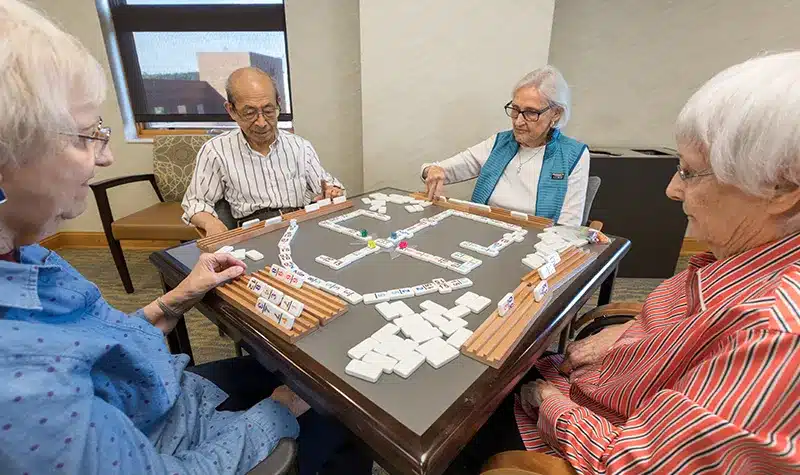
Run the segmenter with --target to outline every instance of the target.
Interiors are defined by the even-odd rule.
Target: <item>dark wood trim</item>
[[[618,237],[542,314],[500,370],[489,368],[421,437],[414,433],[300,349],[260,330],[238,316],[237,311],[218,297],[215,292],[209,292],[197,308],[211,320],[225,327],[234,327],[259,361],[269,369],[280,372],[292,389],[318,411],[334,415],[354,433],[366,442],[380,464],[392,473],[436,475],[442,473],[459,452],[530,369],[554,338],[570,323],[582,306],[607,277],[611,276],[630,247],[630,242]],[[152,254],[150,259],[168,284],[174,286],[188,274],[189,270],[164,250]]]
[[[111,13],[117,32],[146,32],[153,31],[176,32],[253,31],[268,31],[283,32],[286,28],[284,4],[247,5],[129,5],[121,4],[111,8]]]

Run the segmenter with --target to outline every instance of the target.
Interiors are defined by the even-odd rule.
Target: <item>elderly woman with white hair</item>
[[[299,438],[299,473],[371,473],[371,461],[355,452],[347,454],[341,450],[349,434],[342,427],[310,410],[306,404],[252,358],[217,361],[185,371],[189,357],[169,354],[163,338],[208,290],[245,272],[245,264],[228,254],[204,254],[187,278],[169,293],[130,315],[109,306],[98,289],[58,255],[35,244],[67,219],[78,217],[86,208],[88,185],[98,167],[107,167],[114,161],[108,145],[111,133],[99,117],[99,107],[105,96],[105,78],[98,62],[71,36],[62,32],[29,6],[14,0],[0,2],[0,184],[0,473],[139,474],[244,474],[268,456],[282,438]]]
[[[691,97],[677,119],[677,143],[681,162],[666,191],[671,199],[682,202],[694,233],[709,245],[711,251],[692,257],[686,270],[662,283],[646,300],[640,313],[629,323],[607,327],[596,334],[571,344],[565,354],[543,358],[535,364],[541,379],[523,385],[516,408],[513,399],[506,401],[490,423],[497,433],[513,433],[515,440],[498,449],[526,449],[539,452],[501,454],[486,465],[487,473],[499,468],[557,466],[556,459],[542,454],[560,455],[572,468],[551,473],[610,474],[657,473],[759,473],[784,474],[800,472],[800,296],[800,51],[760,57],[731,67],[712,78]],[[497,416],[503,418],[505,431],[499,429]]]
[[[570,115],[570,90],[562,75],[555,67],[549,65],[532,71],[519,81],[513,91],[513,99],[505,105],[505,111],[512,121],[512,129],[493,135],[486,140],[444,161],[424,164],[422,168],[422,177],[425,182],[429,199],[442,194],[444,185],[478,178],[470,201],[552,219],[559,224],[581,226],[582,222],[589,171],[590,154],[587,146],[563,134],[560,129],[567,125]]]

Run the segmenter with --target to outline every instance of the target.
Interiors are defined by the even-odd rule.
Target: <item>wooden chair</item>
[[[187,241],[197,239],[199,235],[195,227],[183,224],[181,218],[183,211],[180,203],[192,176],[197,152],[210,137],[206,135],[192,136],[173,136],[156,136],[153,146],[153,163],[154,173],[120,177],[101,181],[90,185],[96,200],[101,220],[110,250],[126,292],[133,293],[134,289],[120,243],[121,240],[156,240]],[[108,198],[108,190],[119,186],[142,181],[149,181],[160,202],[124,217],[115,220]]]
[[[576,475],[575,471],[566,460],[532,451],[507,451],[496,455],[489,459],[481,471],[481,475]],[[635,302],[627,302],[602,305],[588,312],[575,321],[572,328],[578,333],[574,340],[579,340],[600,331],[608,326],[624,323],[633,319],[641,312],[643,304]]]

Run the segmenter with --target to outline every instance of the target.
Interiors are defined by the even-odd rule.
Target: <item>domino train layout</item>
[[[429,300],[422,302],[419,311],[410,308],[402,299],[435,293],[446,294],[472,286],[473,282],[465,277],[449,280],[439,278],[411,287],[392,289],[362,295],[335,282],[323,280],[300,269],[293,261],[291,243],[299,228],[296,218],[291,220],[278,245],[280,265],[270,266],[268,275],[276,281],[298,290],[305,284],[345,300],[351,304],[374,304],[377,311],[388,323],[349,350],[347,354],[351,359],[344,372],[348,375],[374,383],[384,374],[394,373],[403,378],[409,378],[425,361],[436,370],[457,358],[462,348],[473,335],[464,317],[471,313],[478,314],[492,304],[490,299],[468,291],[456,299],[452,308],[446,308]],[[501,251],[514,243],[522,242],[528,231],[519,225],[455,209],[446,209],[407,228],[394,231],[389,237],[376,238],[363,229],[357,230],[344,226],[345,221],[361,216],[388,222],[387,203],[402,205],[410,213],[421,211],[433,203],[402,195],[374,193],[361,201],[371,206],[369,210],[361,209],[320,221],[319,226],[360,240],[366,245],[339,259],[320,254],[314,261],[334,270],[339,270],[384,249],[388,250],[466,275],[482,264],[481,260],[461,252],[451,253],[450,259],[426,253],[408,246],[407,239],[453,215],[498,227],[506,231],[501,239],[486,247],[467,241],[459,243],[462,248],[488,257],[497,257]],[[604,236],[579,229],[551,225],[538,235],[535,251],[521,260],[523,264],[537,272],[538,280],[529,292],[535,302],[541,302],[553,289],[546,280],[556,273],[556,267],[561,261],[561,253],[597,241]],[[259,278],[250,277],[246,288],[256,296],[255,311],[281,328],[291,330],[304,309],[305,303]],[[514,293],[509,293],[500,299],[493,316],[505,317],[517,307]],[[256,250],[236,249],[228,244],[214,252],[228,252],[241,259],[261,260],[265,257]],[[305,213],[316,213],[327,205],[345,203],[345,196],[332,200],[324,200],[305,207]],[[244,223],[243,229],[256,226],[259,221]],[[280,223],[281,216],[271,222]],[[450,198],[450,202],[463,203]]]

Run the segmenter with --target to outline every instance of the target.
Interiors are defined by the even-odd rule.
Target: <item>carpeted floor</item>
[[[125,312],[132,312],[152,301],[162,293],[158,274],[149,261],[150,251],[125,251],[126,258],[136,292],[128,295],[122,286],[111,256],[107,250],[67,249],[58,252],[88,279],[96,284],[110,304]],[[228,338],[219,336],[217,328],[198,312],[193,310],[185,316],[195,359],[198,364],[234,356],[233,344]],[[612,301],[643,301],[650,292],[660,283],[662,279],[641,279],[619,278],[616,283]],[[373,470],[373,475],[389,475],[376,464]],[[686,267],[686,259],[680,259],[675,272],[682,270]],[[596,294],[586,306],[585,311],[596,305]]]

